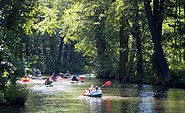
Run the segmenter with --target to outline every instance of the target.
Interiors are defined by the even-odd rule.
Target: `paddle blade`
[[[112,82],[111,81],[107,81],[103,86],[108,86],[112,84]]]

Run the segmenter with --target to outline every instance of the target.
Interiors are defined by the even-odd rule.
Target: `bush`
[[[11,85],[7,87],[7,88],[4,92],[4,98],[6,101],[6,103],[2,104],[6,106],[17,107],[24,107],[24,103],[25,103],[28,92],[28,91],[23,85],[17,84],[12,85],[14,84]]]
[[[1,105],[6,102],[5,98],[4,97],[3,91],[0,90],[0,105]]]
[[[173,85],[178,85],[183,84],[181,85],[185,84],[185,70],[181,69],[182,70],[178,69],[180,70],[175,69],[177,70],[171,70],[172,79],[173,83]],[[184,86],[183,85],[183,87],[184,87]]]

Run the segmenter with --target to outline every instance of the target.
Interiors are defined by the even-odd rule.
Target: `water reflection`
[[[4,109],[0,109],[0,112],[5,113],[5,112],[10,113],[61,113],[118,113],[159,113],[157,112],[164,113],[180,113],[185,111],[185,90],[181,89],[170,89],[162,87],[157,87],[150,85],[125,84],[121,84],[117,81],[113,82],[111,86],[103,88],[103,96],[100,98],[81,96],[85,89],[89,87],[91,83],[95,83],[99,85],[103,84],[107,80],[100,80],[96,79],[94,80],[86,80],[86,82],[82,84],[81,83],[75,84],[71,84],[70,82],[66,81],[59,80],[58,82],[54,83],[54,87],[49,87],[41,86],[42,82],[36,81],[35,80],[36,84],[30,87],[31,95],[30,93],[26,103],[26,107],[21,109],[10,109],[12,110]]]
[[[106,113],[113,113],[111,112],[112,108],[112,101],[109,99],[105,100]]]
[[[165,87],[162,91],[160,88],[154,87],[150,85],[140,85],[139,88],[139,96],[141,99],[141,100],[138,104],[138,108],[137,112],[140,113],[149,113],[160,112],[164,112],[164,106],[162,106],[166,103],[165,99],[166,101],[166,93],[165,89],[166,91]]]
[[[81,100],[85,101],[85,103],[83,107],[83,108],[87,110],[86,112],[89,113],[115,113],[113,112],[112,111],[112,100],[109,98],[102,98],[90,97],[86,97]],[[82,112],[84,113],[84,111]]]
[[[140,86],[139,96],[141,99],[141,100],[138,105],[138,113],[153,113],[154,112],[153,107],[155,106],[154,99],[154,92],[152,91],[150,91],[150,86],[145,85],[141,85],[143,86]]]
[[[102,102],[101,98],[89,98],[89,99],[90,113],[101,113],[102,111]]]

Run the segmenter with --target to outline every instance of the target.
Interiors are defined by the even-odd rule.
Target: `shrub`
[[[28,89],[26,89],[23,85],[17,84],[13,84],[9,86],[8,86],[6,90],[4,92],[4,97],[6,101],[6,106],[17,107],[23,107],[26,100],[26,98],[28,93]]]
[[[1,89],[0,92],[0,105],[3,105],[6,101],[4,97],[3,91]]]

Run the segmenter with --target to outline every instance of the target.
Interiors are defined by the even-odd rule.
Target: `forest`
[[[16,79],[25,75],[25,69],[29,69],[27,73],[32,74],[34,69],[40,69],[43,74],[50,74],[53,72],[57,73],[69,71],[74,74],[87,73],[95,73],[97,78],[112,79],[116,79],[122,82],[154,84],[176,86],[183,86],[185,82],[185,0],[96,0],[13,0],[0,0],[0,63],[0,85],[1,91],[7,87],[7,83],[16,83]]]

